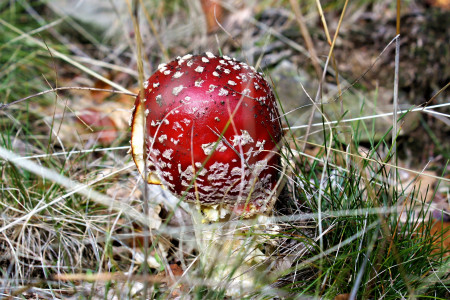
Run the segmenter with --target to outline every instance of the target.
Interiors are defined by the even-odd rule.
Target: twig
[[[132,4],[130,0],[126,0],[133,23],[135,33],[136,45],[137,50],[136,54],[139,84],[139,99],[141,108],[145,107],[144,85],[143,87],[144,82],[143,55],[142,51],[143,45],[142,39],[139,26],[138,12],[139,6],[139,0],[133,0]],[[146,123],[145,109],[141,109],[140,112],[140,117],[143,121],[143,141],[144,165],[144,176],[145,180],[144,183],[143,204],[144,216],[148,219],[149,205],[149,194],[147,181],[148,175],[147,159],[145,154],[146,152],[148,135]],[[143,275],[148,277],[149,271],[148,258],[149,248],[148,250],[149,241],[149,237],[145,234],[144,239],[143,253],[144,251]],[[142,299],[147,299],[148,291],[148,281],[144,282]],[[148,226],[148,230],[151,231],[152,227]]]
[[[305,42],[309,53],[311,57],[313,66],[318,77],[319,79],[321,76],[321,69],[319,63],[319,62],[315,48],[311,37],[307,28],[305,20],[301,11],[299,3],[297,0],[290,0],[290,3],[296,17],[297,22],[300,28],[301,33]]]
[[[143,0],[139,0],[141,6],[148,23],[150,26],[151,30],[158,45],[162,53],[165,60],[168,61],[170,60],[169,54],[167,50],[164,46],[159,35],[159,34],[149,13],[143,2]]]
[[[319,84],[315,99],[315,103],[318,103],[322,98],[322,90],[323,82],[325,81],[325,77],[327,72],[327,68],[329,63],[329,61],[333,53],[334,48],[343,20],[348,4],[349,0],[346,0],[337,26],[335,34],[333,38],[331,46],[324,66],[322,76],[319,81]],[[309,135],[310,127],[312,123],[315,111],[315,107],[313,107],[310,118],[308,124],[307,131],[305,136],[307,141]],[[303,150],[305,150],[306,144],[304,144]]]
[[[4,104],[0,104],[0,110],[3,110],[11,106],[30,99],[36,97],[49,93],[58,91],[67,90],[79,90],[100,91],[128,95],[136,98],[137,94],[131,92],[108,89],[95,88],[87,87],[58,87],[60,88],[55,88],[41,92],[22,98],[9,103]]]
[[[392,116],[395,112],[389,112],[381,114],[374,115],[364,116],[348,119],[331,121],[329,122],[322,122],[311,124],[312,127],[322,126],[325,125],[334,124],[347,123],[356,121],[373,119],[378,118]],[[442,107],[450,106],[450,103],[442,103],[444,104],[439,104],[431,106],[425,107],[420,107],[412,109],[397,111],[397,114],[402,114],[410,112],[416,112],[421,111],[432,114],[441,114],[430,109]],[[298,125],[300,126],[295,126],[283,128],[284,130],[295,129],[299,129],[308,127],[310,125]]]
[[[398,33],[396,37],[395,48],[395,72],[394,79],[393,102],[393,119],[392,144],[392,148],[394,163],[395,167],[397,164],[397,144],[398,126],[397,121],[398,123],[398,95],[399,73],[399,67],[400,45],[400,36]],[[397,191],[397,170],[393,168],[393,185],[394,195]]]

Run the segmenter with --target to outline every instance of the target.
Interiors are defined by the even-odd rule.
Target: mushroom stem
[[[254,215],[250,218],[242,219],[230,220],[231,212],[221,207],[207,208],[200,208],[194,204],[190,204],[191,212],[199,254],[200,269],[203,273],[204,277],[213,282],[225,290],[227,296],[241,296],[253,290],[258,286],[262,284],[267,284],[267,266],[265,263],[268,257],[260,250],[265,238],[261,234],[265,233],[269,227],[268,218],[262,215]],[[219,220],[207,220],[212,217],[219,217]],[[277,230],[274,227],[270,230]]]
[[[238,209],[223,205],[205,206],[198,204],[188,203],[190,209],[199,255],[200,269],[206,277],[223,288],[227,296],[240,297],[247,294],[259,286],[270,284],[268,274],[270,270],[271,257],[263,253],[261,249],[274,242],[269,235],[278,233],[280,228],[269,221],[273,213],[272,208],[281,191],[281,187],[286,183],[286,178],[282,175],[278,180],[266,203],[267,207],[263,213],[245,213],[247,205]],[[284,165],[282,174],[286,172],[286,165]],[[238,210],[240,215],[235,215]]]

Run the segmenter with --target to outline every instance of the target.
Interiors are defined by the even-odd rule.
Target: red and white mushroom
[[[137,96],[132,121],[132,137],[131,142],[133,158],[141,174],[148,174],[147,182],[165,185],[173,194],[187,202],[210,206],[218,205],[245,217],[268,211],[273,203],[273,191],[279,179],[280,159],[278,153],[282,132],[275,98],[266,80],[253,67],[226,56],[218,57],[208,52],[201,55],[186,55],[161,66],[144,84],[143,101]],[[148,139],[144,140],[144,126],[145,122]],[[144,170],[146,164],[148,169]]]

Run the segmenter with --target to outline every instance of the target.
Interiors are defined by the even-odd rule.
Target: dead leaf
[[[438,235],[439,237],[434,243],[435,245],[441,247],[442,245],[444,256],[449,256],[450,254],[450,222],[436,222],[431,229],[431,234],[435,236]],[[432,252],[435,253],[439,252],[438,248]],[[440,234],[443,233],[442,235]]]
[[[214,32],[219,29],[219,27],[218,23],[222,23],[223,12],[223,8],[220,4],[220,0],[201,0],[201,3],[202,7],[206,20],[208,33],[210,33]]]
[[[170,299],[175,299],[183,294],[181,291],[185,289],[185,285],[180,283],[176,286],[173,286],[173,285],[177,283],[179,277],[181,277],[184,273],[183,269],[177,264],[170,264],[168,269],[164,271],[160,272],[156,275],[161,281],[165,282],[170,286],[172,286],[172,291],[171,292]]]
[[[350,294],[341,294],[337,295],[334,299],[335,300],[346,300],[350,298]]]
[[[427,2],[432,6],[440,8],[446,10],[450,10],[450,0],[428,0]]]
[[[431,252],[435,254],[442,252],[445,257],[450,256],[450,222],[446,222],[436,221],[430,229],[430,233],[434,238],[433,244],[436,248]],[[423,232],[427,228],[421,225],[416,232],[421,235],[427,235]]]
[[[95,108],[89,107],[80,112],[77,116],[77,120],[83,125],[85,125],[79,128],[87,133],[91,131],[94,139],[99,141],[100,144],[105,145],[109,145],[117,139],[118,135],[116,125],[112,119],[107,114],[103,113]]]
[[[422,175],[417,176],[417,174],[412,173],[400,170],[399,172],[400,176],[399,191],[402,185],[404,189],[405,194],[409,194],[415,191],[416,198],[420,201],[424,200],[428,202],[432,199],[433,193],[433,187],[437,180],[435,177],[426,176],[428,175],[437,176],[436,172],[432,171],[424,171]]]
[[[174,276],[182,276],[184,272],[182,268],[177,264],[170,264],[169,266],[171,271]]]

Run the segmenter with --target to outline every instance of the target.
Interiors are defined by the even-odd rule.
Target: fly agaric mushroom
[[[268,201],[278,180],[279,157],[276,153],[282,132],[274,96],[267,82],[253,67],[225,56],[219,58],[208,52],[203,55],[186,55],[166,64],[159,65],[158,70],[144,83],[143,102],[137,97],[132,122],[132,137],[131,142],[133,158],[141,174],[148,173],[147,182],[157,184],[164,184],[173,194],[187,202],[210,206],[221,204],[225,208],[243,216],[250,216],[256,213],[263,213],[269,209],[273,201]],[[148,138],[144,141],[143,118],[145,114]],[[144,159],[148,159],[148,171],[144,170]],[[144,143],[146,151],[144,156]]]
[[[275,192],[280,180],[280,157],[278,152],[282,131],[274,95],[265,79],[253,67],[226,56],[218,57],[208,52],[202,55],[186,55],[161,66],[144,84],[143,99],[137,97],[132,118],[132,134],[131,145],[133,158],[141,174],[146,176],[147,183],[164,185],[177,197],[191,204],[193,221],[197,225],[203,221],[218,221],[233,211],[237,216],[248,218],[270,212],[276,198]],[[217,256],[223,263],[213,265],[217,269],[221,268],[221,275],[231,276],[230,267],[234,264],[229,260],[223,261],[226,255],[246,247],[253,253],[251,261],[262,255],[261,251],[249,248],[249,242],[237,237],[236,226],[228,240],[224,239],[226,225],[222,226],[219,232],[206,233],[205,229],[196,229],[197,240],[203,254],[201,261],[206,263]]]

